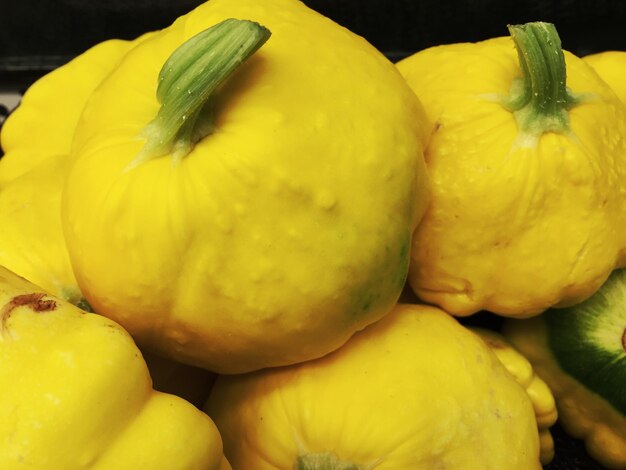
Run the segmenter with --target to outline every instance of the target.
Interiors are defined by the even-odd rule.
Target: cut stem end
[[[520,25],[510,25],[508,29],[517,50],[522,75],[512,83],[510,93],[502,102],[503,106],[514,114],[520,133],[536,139],[542,134],[548,132],[567,133],[569,129],[569,110],[580,101],[566,88],[566,64],[559,36],[553,24],[541,22],[533,22]]]
[[[191,151],[196,143],[213,131],[213,122],[212,97],[217,89],[236,69],[259,49],[269,38],[271,34],[268,29],[252,21],[233,19],[228,19],[205,30],[188,40],[175,50],[162,67],[158,79],[157,98],[161,105],[157,115],[144,129],[142,134],[146,142],[139,154],[129,166],[134,167],[150,159],[171,153],[175,160],[181,159]]]

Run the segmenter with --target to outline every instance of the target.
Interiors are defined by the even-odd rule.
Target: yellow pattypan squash
[[[149,469],[188,470],[231,469],[222,453],[221,439],[215,425],[204,413],[180,398],[154,391],[144,360],[130,336],[114,322],[101,316],[86,313],[63,301],[48,295],[29,282],[0,266],[0,466],[3,470],[36,469],[40,470],[79,469],[126,470]]]
[[[574,437],[585,440],[588,453],[608,468],[626,469],[626,363],[626,269],[620,269],[613,272],[607,281],[592,297],[578,305],[563,309],[551,309],[538,317],[524,320],[510,320],[506,322],[503,331],[505,335],[517,349],[527,357],[537,372],[546,382],[553,391],[559,414],[559,421],[564,429]]]
[[[28,89],[20,106],[8,119],[9,125],[2,130],[2,142],[8,145],[9,153],[0,160],[0,264],[41,287],[49,293],[89,310],[90,306],[83,299],[73,274],[62,231],[60,214],[62,189],[69,162],[68,157],[75,127],[83,107],[91,93],[122,57],[135,43],[148,37],[150,33],[134,41],[109,40],[94,46],[65,65],[44,76]],[[184,365],[142,350],[155,390],[177,395],[198,406],[206,400],[215,377],[210,372]],[[43,139],[33,139],[27,129],[42,129]]]
[[[60,213],[61,209],[61,191],[68,166],[67,155],[48,156],[24,173],[11,179],[4,187],[0,188],[0,264],[53,294],[63,299],[87,309],[73,274],[62,230]],[[30,166],[25,158],[22,162]]]
[[[3,124],[0,140],[4,155],[0,160],[0,189],[4,187],[9,181],[24,173],[49,156],[69,154],[75,128],[86,101],[93,90],[112,69],[116,63],[130,47],[131,42],[122,40],[113,39],[99,43],[64,65],[43,76],[30,86],[22,98],[20,104],[9,116]]]
[[[109,40],[94,46],[69,62],[39,79],[26,92],[21,103],[4,124],[0,137],[5,154],[0,160],[0,264],[55,295],[87,309],[73,273],[61,226],[61,194],[68,168],[68,157],[75,128],[88,97],[135,42],[118,40]],[[33,129],[37,129],[37,137],[33,139]]]
[[[600,76],[614,91],[623,103],[626,103],[626,82],[625,78],[626,70],[626,51],[611,50],[588,55],[583,58]]]
[[[95,310],[120,322],[140,344],[169,357],[218,372],[234,373],[317,358],[342,345],[354,332],[379,319],[395,305],[407,275],[411,234],[427,206],[427,187],[421,148],[429,131],[421,105],[391,62],[364,40],[295,0],[210,0],[131,50],[92,95],[78,125],[73,142],[72,163],[63,196],[63,225],[72,264],[82,292]]]
[[[553,394],[547,385],[535,372],[530,362],[501,335],[493,331],[482,328],[472,327],[472,331],[480,336],[483,341],[489,346],[509,373],[524,387],[533,405],[539,431],[540,445],[540,460],[544,466],[554,459],[554,441],[549,429],[554,425],[557,419],[557,410]]]
[[[444,45],[423,50],[396,64],[420,99],[430,119],[435,123],[425,154],[432,186],[432,202],[413,238],[409,283],[420,298],[456,315],[468,315],[483,310],[516,317],[532,316],[552,306],[565,306],[580,302],[595,292],[615,267],[626,263],[626,126],[626,108],[586,62],[561,49],[560,40],[553,24],[533,23],[510,27],[511,38],[502,37],[474,43]]]
[[[225,455],[237,470],[331,469],[426,470],[441,468],[472,470],[528,470],[541,468],[537,425],[531,402],[525,391],[480,338],[459,324],[453,317],[434,307],[419,305],[400,304],[389,315],[354,335],[344,346],[322,358],[290,366],[268,369],[247,374],[218,377],[205,409],[213,419],[222,435]]]

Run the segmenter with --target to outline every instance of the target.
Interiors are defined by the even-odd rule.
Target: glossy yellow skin
[[[358,469],[392,470],[405,469],[541,469],[537,427],[531,402],[525,391],[506,370],[484,342],[443,311],[429,306],[400,304],[392,313],[357,334],[342,348],[320,359],[296,365],[236,376],[220,376],[205,408],[220,429],[224,442],[224,452],[235,469],[242,470],[292,469],[298,455],[332,452],[342,461],[356,463]]]
[[[132,41],[110,40],[94,46],[68,63],[41,78],[28,89],[20,106],[8,119],[0,134],[9,151],[0,161],[0,264],[56,296],[83,307],[81,293],[73,274],[62,231],[60,214],[61,206],[61,193],[68,167],[68,156],[75,127],[81,112],[90,94],[132,46]],[[198,406],[205,401],[214,380],[213,374],[163,358],[143,351],[155,389],[177,395]],[[32,138],[34,128],[42,138]],[[149,37],[150,33],[136,40],[136,42]]]
[[[558,408],[559,422],[566,432],[576,438],[584,440],[588,454],[608,468],[621,469],[626,468],[626,419],[607,402],[562,370],[548,347],[546,329],[543,317],[539,317],[520,321],[511,321],[506,323],[503,331],[506,337],[532,364],[537,373],[548,384],[554,395]]]
[[[61,190],[68,165],[67,155],[48,156],[25,173],[11,179],[0,191],[0,264],[41,287],[48,292],[74,303],[80,301],[81,295],[73,274],[63,235],[60,216],[61,202]],[[22,163],[31,164],[23,158]]]
[[[600,76],[613,90],[623,103],[626,103],[626,81],[624,78],[626,71],[626,51],[614,51],[612,50],[593,54],[582,57]]]
[[[412,263],[409,281],[419,297],[461,317],[484,309],[511,317],[525,317],[537,314],[551,306],[563,306],[579,302],[595,292],[613,269],[626,261],[626,213],[623,209],[626,197],[626,109],[606,84],[581,60],[566,52],[567,85],[581,102],[569,111],[570,133],[545,133],[534,142],[518,133],[515,117],[500,104],[501,97],[508,95],[512,82],[520,73],[517,54],[511,39],[502,37],[473,44],[457,44],[434,47],[417,53],[399,63],[398,67],[422,102],[429,117],[436,124],[425,154],[432,183],[432,202],[413,239]]]
[[[425,209],[427,186],[421,146],[429,131],[421,106],[393,65],[364,40],[293,0],[211,0],[132,50],[92,96],[76,132],[70,172],[64,196],[64,228],[72,262],[81,289],[95,310],[120,322],[141,344],[171,358],[219,372],[234,373],[296,362],[320,356],[342,345],[353,333],[385,315],[396,302],[406,276],[410,235]],[[145,142],[138,136],[160,107],[155,96],[157,74],[170,53],[189,37],[229,17],[254,20],[272,30],[270,40],[223,84],[215,98],[215,130],[176,165],[168,154],[127,170]]]
[[[8,117],[2,127],[0,142],[5,155],[0,159],[0,190],[10,181],[34,168],[43,160],[51,156],[69,154],[75,128],[86,101],[93,90],[112,69],[120,58],[130,48],[131,42],[114,39],[97,44],[69,62],[40,78],[28,88],[19,105]]]
[[[130,41],[108,40],[93,47],[71,61],[41,78],[27,90],[20,105],[7,119],[0,135],[5,154],[0,160],[0,264],[57,296],[75,303],[81,301],[81,294],[73,273],[61,226],[61,194],[68,168],[68,157],[75,128],[88,97],[132,45]]]
[[[204,413],[180,398],[154,391],[144,360],[132,339],[119,325],[101,316],[86,313],[59,299],[43,294],[33,299],[42,290],[0,266],[0,467],[4,470],[33,469],[46,470],[175,469],[186,470],[231,469],[222,453],[221,439],[215,425]]]
[[[547,385],[535,372],[530,362],[501,335],[493,331],[482,328],[470,328],[474,333],[478,334],[485,343],[491,348],[502,364],[525,389],[533,405],[539,431],[540,443],[540,459],[543,466],[550,463],[554,457],[554,442],[549,429],[555,424],[558,415],[553,394]]]

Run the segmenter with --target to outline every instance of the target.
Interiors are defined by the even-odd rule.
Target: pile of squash
[[[549,428],[558,420],[570,434],[585,440],[590,454],[609,468],[626,468],[626,272],[626,129],[626,51],[579,58],[562,49],[555,25],[540,22],[509,26],[510,35],[481,42],[435,46],[393,64],[362,38],[295,0],[209,0],[164,29],[131,40],[106,40],[35,82],[2,127],[0,170],[0,469],[193,469],[276,470],[533,469],[551,462],[555,452]],[[475,329],[462,318],[481,313],[503,319],[501,329]]]

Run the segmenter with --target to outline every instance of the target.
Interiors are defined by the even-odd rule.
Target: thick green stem
[[[517,50],[522,76],[514,81],[511,88],[510,95],[503,100],[503,105],[515,115],[520,133],[536,138],[546,132],[565,133],[569,131],[569,111],[579,100],[566,88],[566,66],[560,39],[553,24],[541,22],[533,22],[520,25],[509,26],[509,31]]]
[[[188,40],[175,50],[163,66],[158,77],[157,98],[161,105],[157,115],[144,129],[145,145],[131,166],[135,166],[149,159],[171,153],[175,159],[182,158],[193,149],[194,144],[212,132],[213,128],[212,95],[221,83],[268,40],[271,33],[267,28],[248,20],[228,19],[207,29]]]
[[[373,467],[360,465],[350,462],[342,461],[333,453],[327,452],[322,453],[309,453],[298,456],[294,466],[294,470],[365,470],[370,469]]]

